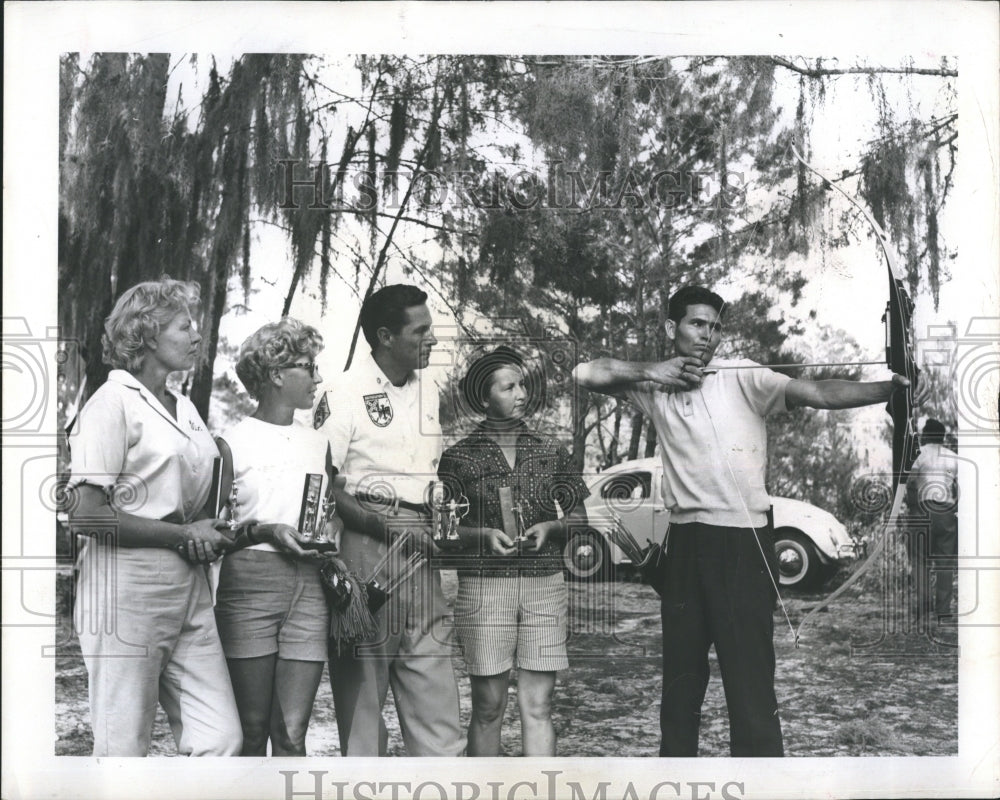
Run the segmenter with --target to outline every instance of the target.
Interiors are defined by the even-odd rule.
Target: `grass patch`
[[[886,724],[877,719],[867,717],[862,719],[852,720],[839,727],[836,734],[836,740],[838,744],[853,746],[860,748],[860,754],[883,749],[888,745],[892,738],[892,733]]]

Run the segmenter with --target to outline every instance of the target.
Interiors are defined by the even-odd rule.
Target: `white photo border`
[[[963,2],[892,2],[522,3],[220,3],[156,2],[28,3],[5,4],[4,316],[25,318],[31,337],[52,336],[57,318],[58,57],[65,52],[540,53],[625,53],[675,55],[780,53],[869,56],[884,62],[910,56],[958,56],[960,155],[955,191],[965,210],[954,273],[969,281],[970,306],[958,319],[992,318],[991,334],[997,333],[1000,232],[998,204],[998,16],[995,4]],[[3,798],[135,797],[137,792],[153,798],[351,798],[376,794],[363,782],[425,784],[421,796],[456,796],[515,799],[569,795],[566,780],[578,781],[589,799],[605,780],[612,798],[631,781],[643,799],[659,784],[658,797],[802,798],[807,797],[981,797],[1000,793],[1000,627],[963,628],[960,634],[959,755],[952,758],[788,758],[781,761],[728,759],[479,759],[474,762],[425,759],[96,759],[53,756],[54,659],[41,657],[43,647],[53,643],[53,628],[16,625],[14,608],[55,608],[54,582],[24,578],[29,571],[52,569],[53,559],[26,556],[21,545],[22,530],[50,537],[51,513],[24,503],[15,478],[28,462],[51,452],[51,439],[4,441],[3,563],[4,567],[3,688]],[[1000,539],[997,528],[997,449],[988,447],[969,456],[979,461],[985,514],[963,508],[962,530],[979,530],[979,548],[967,564],[976,571],[981,604],[1000,608]],[[44,429],[55,431],[54,411]]]

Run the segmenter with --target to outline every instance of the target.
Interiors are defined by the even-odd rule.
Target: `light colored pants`
[[[405,747],[409,756],[461,756],[465,744],[459,721],[459,699],[452,661],[452,631],[439,574],[425,566],[413,575],[378,613],[379,633],[374,641],[342,648],[338,654],[336,644],[331,642],[329,668],[342,751],[345,756],[383,756],[387,753],[388,732],[381,712],[391,684]],[[359,532],[344,530],[340,555],[351,569],[365,580],[386,548]],[[410,512],[399,510],[399,516],[404,520]]]
[[[75,621],[88,674],[95,756],[146,756],[158,701],[164,708],[180,754],[199,756],[239,755],[242,744],[242,731],[211,604],[204,566],[189,563],[171,550],[159,548],[115,548],[90,541],[81,555]]]

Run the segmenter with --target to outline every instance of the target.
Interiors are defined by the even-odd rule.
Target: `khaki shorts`
[[[329,614],[317,564],[273,552],[246,549],[224,556],[217,591],[215,614],[220,637],[226,658],[251,658],[277,653],[280,658],[288,660],[326,661]]]
[[[458,594],[455,607],[455,630],[463,649],[469,674],[477,676],[497,675],[509,671],[513,666],[536,671],[556,671],[568,668],[567,643],[568,593],[563,576],[560,572],[546,576],[524,575],[502,576],[460,574]]]

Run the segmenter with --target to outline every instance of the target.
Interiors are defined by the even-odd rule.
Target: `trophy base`
[[[335,553],[339,552],[339,547],[336,542],[320,541],[309,541],[307,542],[301,542],[300,545],[304,550],[313,550],[324,553]]]
[[[434,545],[442,551],[449,552],[459,551],[465,549],[465,545],[461,539],[454,539],[443,538],[439,539],[433,539]]]

